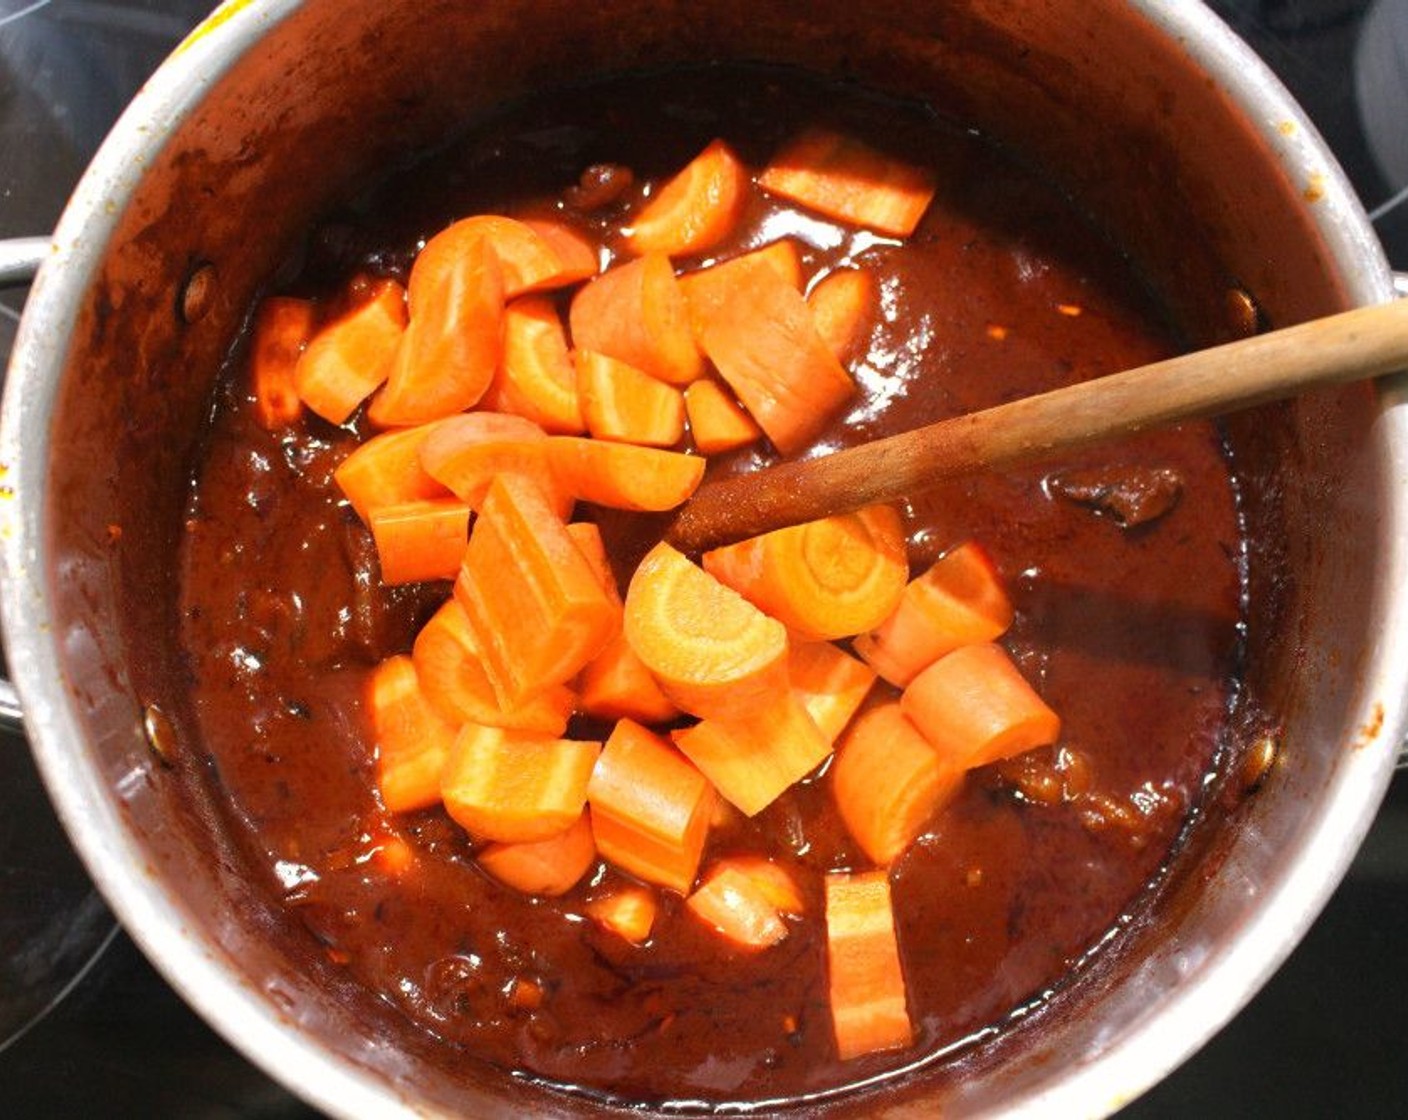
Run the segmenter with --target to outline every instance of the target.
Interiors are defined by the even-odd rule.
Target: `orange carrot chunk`
[[[503,353],[500,366],[480,405],[490,410],[519,415],[539,424],[545,431],[561,434],[577,434],[585,431],[575,369],[571,363],[565,329],[555,304],[549,297],[527,296],[508,304],[504,311]]]
[[[1013,609],[993,563],[981,546],[971,541],[954,548],[908,584],[893,614],[873,631],[857,638],[853,647],[885,680],[903,688],[918,672],[960,645],[991,641],[1003,634],[1013,620]]]
[[[694,446],[703,455],[713,455],[734,450],[756,442],[763,432],[747,412],[718,381],[703,377],[685,388],[683,393],[684,405]]]
[[[405,839],[393,833],[387,833],[379,836],[370,851],[372,866],[383,875],[392,878],[400,878],[410,871],[415,862],[414,848]]]
[[[642,512],[658,512],[674,508],[686,500],[700,484],[707,464],[703,457],[669,450],[567,436],[554,436],[547,439],[544,449],[552,475],[561,490],[572,497],[611,508]]]
[[[600,352],[628,363],[658,379],[674,385],[685,385],[703,375],[704,363],[690,327],[687,307],[669,259],[661,253],[648,254],[600,274],[576,293],[569,310],[571,339],[575,347]]]
[[[746,711],[736,712],[725,718],[706,719],[673,735],[674,742],[715,787],[721,796],[749,817],[756,814],[817,767],[831,754],[831,744],[813,722],[798,698],[787,690],[770,698],[753,701]]]
[[[694,883],[712,817],[714,794],[711,785],[688,760],[657,736],[628,718],[617,722],[593,771],[587,792],[594,835],[600,854],[615,866],[646,881],[686,894]]]
[[[790,287],[800,292],[802,288],[802,261],[797,242],[790,238],[784,238],[722,262],[683,274],[678,281],[686,300],[692,330],[701,345],[704,327],[725,301],[734,282],[757,262],[765,263],[775,270]]]
[[[759,185],[768,192],[789,199],[826,216],[896,237],[909,237],[931,202],[936,187],[931,172],[888,156],[855,139],[824,128],[806,129],[778,153],[758,178]]]
[[[505,709],[500,705],[487,675],[464,609],[455,598],[449,598],[421,629],[413,643],[412,656],[423,692],[443,717],[456,725],[468,722],[514,730],[532,731],[558,737],[562,735],[577,702],[572,690],[563,684],[549,686],[518,707]]]
[[[863,331],[876,299],[875,281],[872,273],[866,268],[845,268],[831,272],[813,287],[807,296],[807,302],[812,311],[818,332],[840,361],[847,362],[862,339]]]
[[[622,361],[593,351],[579,349],[572,352],[582,412],[589,432],[595,438],[660,448],[671,447],[682,440],[684,429],[684,399],[679,389],[658,380]]]
[[[872,688],[877,675],[870,667],[830,642],[792,641],[789,652],[789,680],[792,689],[827,740],[833,743],[852,718]]]
[[[379,663],[371,675],[366,692],[376,746],[376,783],[383,805],[393,813],[425,808],[440,801],[440,778],[458,730],[429,703],[420,686],[411,658],[398,654]]]
[[[425,425],[380,433],[358,446],[334,470],[334,479],[362,521],[370,525],[371,512],[375,507],[449,496],[449,490],[425,471],[421,462],[421,448],[433,426]]]
[[[527,894],[557,896],[565,893],[578,883],[596,861],[596,848],[585,810],[566,831],[543,840],[518,843],[497,843],[489,845],[476,856],[479,865],[501,882]]]
[[[959,647],[920,672],[903,691],[900,702],[904,712],[946,761],[963,770],[981,766],[1058,741],[1061,726],[1059,717],[1038,696],[1002,647],[989,642]]]
[[[454,591],[465,610],[488,677],[502,707],[517,708],[545,689],[568,682],[620,630],[621,608],[606,592],[599,575],[535,483],[506,474],[493,480],[471,534]]]
[[[496,215],[478,215],[457,221],[431,238],[418,255],[409,282],[409,295],[412,312],[429,296],[416,270],[427,278],[445,272],[448,262],[464,256],[476,242],[490,247],[500,266],[504,300],[513,299],[525,293],[563,287],[595,275],[598,269],[596,250],[581,233],[564,223],[545,219],[518,220]]]
[[[935,814],[958,794],[966,771],[941,756],[902,712],[898,701],[890,700],[873,705],[860,714],[841,737],[830,773],[835,803],[848,831],[871,860],[882,866],[892,863],[912,844]]]
[[[825,880],[827,943],[828,995],[839,1059],[848,1060],[868,1053],[907,1046],[913,1041],[913,1028],[908,1011],[887,874],[883,871],[848,874],[828,874]]]
[[[623,232],[628,247],[635,253],[659,252],[669,256],[686,256],[698,254],[717,245],[732,233],[740,216],[749,183],[749,173],[726,143],[716,138],[678,174],[660,187]]]
[[[592,899],[585,907],[586,913],[601,926],[634,945],[641,945],[649,938],[658,910],[655,894],[650,888],[637,885],[625,885]]]
[[[787,455],[801,450],[810,443],[854,394],[856,386],[817,330],[812,313],[801,295],[767,261],[752,259],[729,263],[739,265],[717,308],[703,320],[700,336],[701,346],[722,377],[778,450]]]
[[[472,723],[463,725],[454,741],[441,778],[441,794],[447,813],[477,840],[517,843],[543,841],[566,832],[583,813],[589,779],[601,748],[601,743],[549,737],[528,732],[483,727]]]
[[[730,869],[748,878],[771,906],[781,914],[802,915],[805,910],[805,900],[793,874],[780,864],[764,856],[739,854],[715,860],[712,866],[714,870]]]
[[[459,256],[418,257],[411,270],[410,291],[415,292],[409,321],[385,385],[368,407],[368,418],[381,427],[414,425],[449,416],[476,405],[490,385],[501,358],[504,287],[499,261],[486,241],[474,239]],[[425,277],[425,269],[435,269],[433,276]]]
[[[650,551],[632,576],[625,600],[624,631],[628,643],[659,683],[661,689],[679,708],[703,718],[744,713],[759,700],[786,690],[787,636],[784,627],[708,574],[667,543],[661,542]]]
[[[573,498],[556,482],[544,452],[545,432],[536,424],[520,416],[484,411],[476,411],[447,418],[435,425],[420,447],[420,461],[425,472],[477,511],[481,509],[491,483],[497,477],[511,474],[534,482],[549,499],[556,512],[565,519],[570,513]]]
[[[378,507],[372,510],[370,524],[378,555],[383,584],[393,585],[430,580],[453,580],[457,574],[467,542],[470,507],[455,499],[421,499],[409,502]]]
[[[900,515],[890,506],[878,505],[777,530],[705,553],[702,559],[704,569],[802,637],[810,639],[833,639],[854,635],[877,626],[893,612],[905,590],[908,574],[906,546]]]
[[[677,718],[681,712],[660,689],[655,679],[621,634],[615,638],[583,669],[576,682],[581,713],[611,722],[627,717],[644,723],[664,723]]]
[[[787,936],[788,929],[777,910],[754,880],[735,868],[726,865],[712,869],[685,902],[689,910],[733,944],[748,950],[759,950],[776,944]]]
[[[302,415],[303,405],[295,386],[295,370],[299,359],[315,329],[316,307],[311,301],[287,297],[268,297],[261,301],[255,319],[252,334],[250,363],[255,419],[267,431],[278,431],[295,423]]]
[[[332,424],[342,424],[389,376],[407,321],[405,292],[395,281],[385,280],[372,285],[368,297],[340,317],[323,326],[309,342],[295,366],[295,390],[308,408]]]

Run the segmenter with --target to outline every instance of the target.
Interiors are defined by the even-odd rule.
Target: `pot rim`
[[[228,0],[191,34],[139,92],[101,147],[66,208],[25,310],[7,379],[0,437],[0,591],[4,635],[36,762],[64,827],[113,911],[167,981],[237,1050],[320,1109],[344,1117],[428,1115],[373,1073],[289,1028],[288,1017],[231,969],[218,948],[200,938],[183,918],[181,904],[151,872],[107,779],[68,744],[83,740],[78,713],[65,689],[50,604],[42,465],[49,460],[51,418],[70,334],[112,232],[171,128],[197,107],[209,88],[271,29],[301,7],[301,0]],[[1235,939],[1207,961],[1189,963],[1201,975],[1161,1006],[1159,1013],[1003,1113],[1011,1116],[1105,1115],[1133,1099],[1174,1069],[1235,1015],[1286,957],[1319,913],[1347,869],[1393,774],[1396,746],[1408,733],[1408,644],[1388,636],[1408,633],[1408,596],[1390,593],[1408,585],[1407,530],[1392,535],[1376,594],[1383,625],[1373,644],[1361,693],[1364,727],[1377,715],[1379,729],[1373,749],[1356,750],[1342,767],[1291,871],[1277,882]],[[1214,13],[1196,0],[1130,0],[1134,7],[1223,86],[1291,174],[1322,189],[1311,216],[1355,304],[1392,299],[1394,283],[1378,241],[1347,179],[1307,116],[1263,63]],[[1404,482],[1388,492],[1387,523],[1408,527],[1408,377],[1384,383],[1374,438],[1388,448],[1394,477]]]

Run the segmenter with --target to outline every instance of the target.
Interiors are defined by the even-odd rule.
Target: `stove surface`
[[[215,1117],[308,1118],[318,1115],[249,1064],[186,1008],[118,928],[67,845],[21,740],[6,735],[0,745],[0,1073],[5,1115],[17,1117]],[[1408,955],[1400,942],[1408,924],[1408,780],[1399,778],[1347,878],[1304,942],[1252,1004],[1185,1066],[1119,1115],[1127,1120],[1169,1117],[1369,1117],[1408,1115],[1408,1037],[1401,1010],[1408,991]],[[86,162],[136,87],[209,7],[205,0],[0,0],[0,237],[47,234]],[[1395,267],[1408,270],[1408,202],[1394,207],[1395,192],[1407,187],[1394,155],[1408,150],[1408,37],[1375,55],[1397,65],[1405,85],[1389,90],[1382,67],[1374,72],[1390,107],[1369,120],[1390,121],[1389,134],[1366,135],[1356,95],[1355,64],[1362,29],[1372,14],[1377,37],[1390,21],[1366,0],[1220,0],[1211,4],[1257,49],[1301,101],[1335,150],[1375,222]],[[24,292],[0,289],[0,358],[9,353]],[[1392,3],[1408,32],[1408,1]]]

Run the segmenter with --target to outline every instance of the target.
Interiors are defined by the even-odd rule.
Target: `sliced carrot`
[[[316,307],[311,301],[289,297],[268,297],[261,301],[254,320],[251,342],[250,368],[256,421],[267,431],[277,431],[294,424],[302,416],[303,404],[296,390],[294,373],[299,359],[314,331],[316,320]]]
[[[410,276],[411,291],[417,292],[411,315],[386,383],[368,407],[368,418],[381,427],[411,426],[450,416],[478,403],[492,381],[502,355],[504,287],[500,263],[486,240],[473,240],[459,256],[417,257]],[[438,270],[427,279],[424,269]]]
[[[591,773],[602,744],[469,724],[463,725],[453,743],[441,779],[441,794],[447,813],[477,840],[517,843],[543,841],[566,832],[582,814]]]
[[[567,531],[597,576],[608,598],[619,606],[621,599],[618,586],[599,527],[594,522],[573,522],[566,526]]]
[[[696,255],[714,247],[732,233],[741,215],[749,182],[748,171],[726,143],[716,138],[679,173],[659,188],[623,232],[627,244],[633,253],[659,252],[671,257]]]
[[[816,768],[831,754],[831,744],[811,719],[799,699],[787,690],[767,699],[755,699],[748,708],[723,718],[707,719],[672,735],[676,746],[694,763],[726,800],[751,817]]]
[[[425,472],[476,510],[481,509],[491,482],[499,476],[514,475],[534,482],[549,499],[555,511],[565,519],[570,513],[573,499],[555,479],[545,454],[546,433],[530,420],[510,414],[476,411],[448,418],[436,424],[421,445],[420,460]]]
[[[621,634],[615,638],[583,669],[576,682],[579,708],[584,714],[605,720],[634,719],[644,723],[665,723],[677,718],[681,712],[660,689],[654,678]]]
[[[467,542],[470,507],[457,499],[435,498],[376,507],[371,513],[370,525],[378,554],[382,582],[391,585],[432,580],[453,580],[457,574]]]
[[[836,639],[870,630],[891,615],[904,592],[908,577],[906,544],[900,516],[891,506],[875,505],[849,514],[837,515],[770,532],[704,553],[703,568],[805,639]]]
[[[507,709],[500,705],[482,663],[482,658],[463,608],[455,598],[449,598],[420,630],[413,644],[412,656],[424,695],[446,719],[457,725],[469,722],[490,726],[561,736],[576,705],[575,693],[565,685],[559,684],[542,689],[521,706]]]
[[[443,718],[424,696],[411,658],[398,654],[379,663],[372,673],[366,691],[376,745],[376,782],[383,803],[389,811],[400,812],[429,807],[440,802],[440,779],[458,728]]]
[[[541,219],[519,220],[496,215],[478,215],[457,221],[431,238],[417,256],[410,279],[409,295],[412,312],[427,297],[416,271],[427,278],[445,271],[447,261],[462,257],[475,242],[489,246],[500,264],[504,299],[513,299],[528,292],[552,289],[570,285],[596,274],[598,267],[596,251],[581,233],[564,223]]]
[[[903,713],[898,700],[888,700],[866,708],[840,738],[830,773],[835,803],[848,831],[870,859],[881,866],[890,864],[912,844],[935,814],[958,794],[966,771],[940,755]]]
[[[747,412],[719,382],[707,377],[693,382],[684,389],[683,396],[686,413],[694,446],[704,456],[732,451],[756,442],[762,435],[762,430]]]
[[[368,296],[345,314],[320,328],[303,351],[295,368],[295,390],[308,408],[331,423],[342,424],[388,378],[407,323],[405,292],[396,281],[384,280],[371,285]]]
[[[536,484],[511,474],[494,479],[472,530],[454,593],[465,610],[488,677],[502,707],[516,708],[547,688],[568,682],[620,630],[621,608],[605,591],[601,579]]]
[[[654,893],[649,887],[627,884],[589,901],[585,908],[587,914],[604,928],[636,946],[648,940],[659,908]]]
[[[775,945],[787,936],[788,928],[775,907],[753,879],[734,868],[726,865],[710,870],[696,890],[685,899],[687,908],[729,941],[744,949],[757,950]]]
[[[642,879],[687,894],[694,883],[712,817],[714,794],[711,785],[688,760],[663,740],[632,720],[618,720],[601,753],[587,789],[594,836],[601,855],[619,868]]]
[[[378,837],[371,851],[371,863],[381,874],[391,878],[400,878],[409,872],[415,863],[415,852],[411,845],[403,838],[393,833],[387,833]]]
[[[784,627],[708,574],[667,543],[661,542],[648,553],[631,578],[625,601],[624,630],[627,641],[658,682],[663,692],[680,708],[702,718],[742,714],[758,701],[786,690],[787,636]]]
[[[794,877],[785,867],[773,860],[761,855],[733,855],[716,860],[712,865],[714,869],[728,868],[741,874],[751,880],[769,904],[782,914],[801,915],[805,910],[805,901]]]
[[[954,548],[908,584],[893,614],[871,632],[855,639],[854,648],[888,682],[903,688],[918,672],[958,646],[995,640],[1012,624],[1013,609],[994,564],[979,544],[969,541]]]
[[[670,447],[680,442],[684,431],[684,399],[679,389],[656,379],[625,362],[590,350],[576,349],[572,353],[582,411],[589,433],[596,438],[660,448]]]
[[[684,385],[702,376],[706,367],[690,327],[687,307],[669,259],[661,253],[650,253],[598,275],[575,294],[569,310],[571,340],[577,348],[593,350],[622,360],[669,384]]]
[[[807,295],[807,302],[812,311],[818,332],[840,361],[846,363],[861,340],[863,329],[875,303],[876,295],[875,279],[870,270],[863,268],[844,268],[831,272],[813,287]]]
[[[790,454],[802,450],[853,395],[856,386],[816,328],[813,316],[803,297],[765,261],[754,259],[729,263],[739,265],[717,308],[702,321],[700,344],[720,374],[780,452]]]
[[[913,1028],[907,1008],[905,985],[900,962],[888,876],[883,870],[861,873],[831,873],[825,878],[826,904],[828,995],[839,1058],[845,1061],[868,1053],[907,1046],[913,1041]]]
[[[584,810],[566,831],[542,840],[518,843],[494,843],[477,854],[477,862],[499,881],[527,894],[554,896],[564,894],[579,882],[596,861],[596,849],[587,815]]]
[[[800,134],[777,154],[756,181],[766,191],[798,203],[828,217],[898,237],[909,237],[931,202],[935,189],[933,175],[927,170],[888,156],[853,138],[824,128],[809,128]]]
[[[828,741],[833,743],[852,718],[870,691],[877,675],[868,665],[829,642],[792,641],[789,652],[789,680],[792,689]]]
[[[555,303],[547,296],[527,296],[509,303],[504,310],[503,353],[500,366],[480,405],[491,410],[519,415],[539,424],[545,431],[561,434],[577,434],[585,431],[575,371],[570,359],[565,329]]]
[[[790,238],[784,238],[722,262],[686,273],[679,277],[680,288],[685,296],[692,329],[698,342],[702,339],[704,327],[724,302],[735,279],[757,263],[765,263],[775,270],[790,287],[800,292],[802,288],[802,260],[797,242]]]
[[[546,441],[544,450],[554,478],[561,489],[573,497],[595,504],[617,509],[645,512],[659,512],[677,507],[692,494],[702,479],[707,464],[703,457],[674,451],[568,436],[551,436]]]
[[[434,425],[424,425],[380,433],[355,448],[334,470],[334,479],[362,521],[370,525],[371,512],[375,507],[449,496],[450,490],[425,471],[421,463],[421,448]]]
[[[1056,742],[1060,735],[1060,718],[1037,695],[1005,650],[997,644],[981,643],[959,647],[920,672],[903,691],[900,702],[905,714],[947,762],[964,769],[981,766]]]

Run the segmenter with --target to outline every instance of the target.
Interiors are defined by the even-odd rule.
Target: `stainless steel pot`
[[[346,985],[243,873],[187,727],[171,591],[184,488],[215,373],[257,289],[276,269],[298,231],[378,163],[430,142],[501,97],[607,69],[716,57],[763,58],[844,75],[917,98],[1020,149],[1101,219],[1131,252],[1195,341],[1218,338],[1229,288],[1248,289],[1274,324],[1392,297],[1393,281],[1359,205],[1309,122],[1251,53],[1199,3],[1029,0],[732,3],[727,0],[619,0],[609,6],[539,0],[389,4],[382,0],[254,0],[224,5],[150,81],[114,130],[66,210],[28,304],[9,375],[0,434],[0,557],[6,642],[36,756],[66,827],[115,911],[169,981],[237,1047],[312,1103],[337,1116],[583,1114],[591,1105],[538,1091],[408,1035],[391,1010]],[[1253,599],[1247,689],[1281,720],[1274,765],[1247,797],[1241,758],[1208,797],[1201,825],[1159,889],[1088,967],[1013,1031],[834,1111],[899,1116],[1104,1115],[1170,1071],[1231,1017],[1285,957],[1338,883],[1380,800],[1408,725],[1408,387],[1400,380],[1317,395],[1231,422],[1228,429],[1258,550],[1248,558]]]

